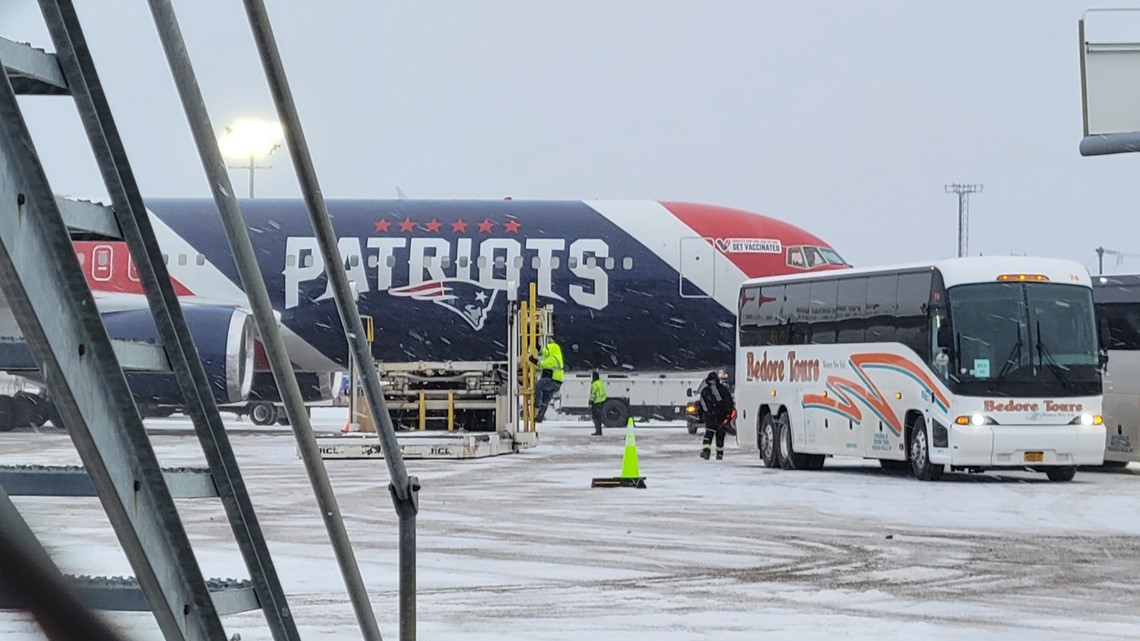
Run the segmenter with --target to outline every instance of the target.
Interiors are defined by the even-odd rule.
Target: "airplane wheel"
[[[51,413],[52,405],[51,401],[44,396],[39,394],[28,394],[27,397],[32,404],[33,409],[30,415],[31,425],[37,428],[42,427],[51,417]]]
[[[12,397],[5,395],[0,395],[0,432],[13,430],[16,426],[13,420],[12,403]]]
[[[16,427],[28,427],[33,425],[34,415],[36,411],[35,404],[30,395],[21,392],[17,392],[11,399],[10,420],[10,424]]]
[[[254,403],[250,405],[249,412],[251,420],[255,425],[264,426],[272,425],[277,421],[278,413],[276,406],[271,403]]]
[[[626,427],[629,417],[629,409],[627,404],[620,399],[608,399],[602,404],[603,426],[611,428]]]

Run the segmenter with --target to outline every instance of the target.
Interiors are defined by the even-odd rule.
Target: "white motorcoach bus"
[[[1072,479],[1077,465],[1101,465],[1105,450],[1099,344],[1089,273],[1078,262],[1020,257],[975,257],[899,266],[747,280],[740,290],[737,341],[737,377],[738,443],[743,451],[757,451],[768,468],[819,469],[828,455],[878,458],[886,470],[910,470],[919,480],[938,480],[946,468],[975,472],[995,468],[1031,468],[1058,482]]]
[[[1132,461],[1140,461],[1140,275],[1094,277],[1094,299],[1098,320],[1107,334],[1106,346],[1109,359],[1104,378],[1104,421],[1107,433],[1105,465],[1111,467],[1122,467]]]

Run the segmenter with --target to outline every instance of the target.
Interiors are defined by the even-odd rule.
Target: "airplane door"
[[[92,249],[91,262],[92,276],[95,281],[103,282],[111,280],[113,273],[113,248],[108,245],[98,245]]]
[[[715,250],[712,244],[708,239],[700,238],[681,238],[680,243],[680,262],[679,287],[681,296],[691,298],[706,298],[713,296],[715,285]]]

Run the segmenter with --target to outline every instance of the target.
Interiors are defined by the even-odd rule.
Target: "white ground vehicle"
[[[877,458],[887,470],[910,470],[921,480],[939,479],[946,467],[974,472],[992,468],[1029,468],[1046,473],[1052,481],[1071,480],[1078,465],[1099,465],[1103,462],[1105,429],[1101,422],[1101,365],[1089,274],[1076,262],[1019,257],[977,257],[895,267],[849,270],[794,277],[748,280],[741,288],[738,320],[736,393],[740,447],[760,454],[766,465],[786,468],[819,468],[829,455]]]
[[[607,400],[603,406],[603,420],[605,427],[625,427],[628,417],[633,416],[641,420],[675,420],[686,416],[686,406],[709,371],[692,372],[601,372],[606,386]],[[556,407],[560,413],[590,417],[588,403],[591,372],[567,372],[559,393]]]
[[[1105,458],[1105,466],[1121,467],[1132,461],[1140,461],[1140,275],[1114,276],[1094,277],[1094,298],[1098,319],[1107,336],[1106,343],[1109,359],[1104,378],[1104,419],[1107,435]]]

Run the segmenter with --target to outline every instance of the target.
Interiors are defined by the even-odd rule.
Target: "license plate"
[[[1025,452],[1024,457],[1024,462],[1043,462],[1043,452]]]

